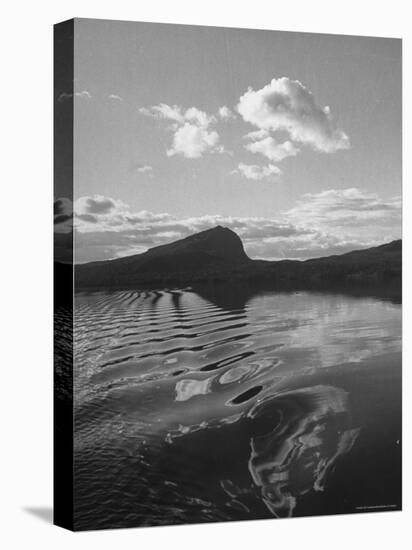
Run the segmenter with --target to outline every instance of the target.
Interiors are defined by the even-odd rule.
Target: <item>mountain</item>
[[[240,269],[251,261],[245,253],[242,242],[238,235],[226,227],[217,226],[211,229],[203,231],[172,243],[155,247],[142,254],[134,255],[113,260],[94,262],[76,266],[76,281],[79,286],[127,286],[137,283],[149,283],[153,281],[171,280],[176,281],[188,281]]]
[[[393,283],[401,287],[402,265],[402,240],[397,240],[379,246],[366,249],[352,251],[341,255],[336,255],[301,261],[290,261],[268,262],[257,273],[257,277],[270,278],[272,282],[281,285],[300,286],[304,287],[315,286],[321,287],[325,286],[332,287],[338,285],[372,285]]]
[[[381,284],[389,282],[400,285],[401,275],[402,241],[398,240],[377,247],[354,251],[344,254],[302,261],[292,260],[273,261],[253,260],[246,255],[240,237],[228,228],[218,226],[172,243],[152,248],[145,253],[112,260],[102,261],[79,265],[75,267],[76,288],[122,288],[143,285],[162,286],[199,283],[215,281],[244,281],[283,288],[287,287],[302,288],[362,284]]]

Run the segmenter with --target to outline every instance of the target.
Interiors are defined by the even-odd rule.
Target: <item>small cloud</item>
[[[73,212],[73,203],[70,199],[64,197],[60,198],[59,198],[54,201],[54,216],[67,215],[71,215]]]
[[[151,179],[153,176],[153,167],[150,165],[137,162],[132,162],[129,166],[129,171],[130,173],[134,173],[147,174]]]
[[[141,173],[152,172],[153,169],[152,166],[148,165],[141,165],[136,168],[137,172]]]
[[[76,92],[74,93],[62,92],[59,96],[57,100],[59,102],[63,102],[71,99],[74,97],[86,99],[91,99],[92,95],[87,90],[83,90],[83,91]]]
[[[77,215],[80,214],[90,214],[94,215],[107,214],[114,210],[117,206],[116,202],[112,199],[105,197],[101,195],[95,195],[91,197],[83,197],[77,200],[75,210]]]
[[[172,123],[169,129],[173,134],[171,147],[167,151],[167,156],[181,155],[183,157],[192,159],[199,158],[206,152],[224,152],[223,148],[219,143],[219,134],[211,126],[217,122],[216,117],[207,114],[194,106],[184,111],[180,106],[170,106],[164,103],[148,108],[140,108],[139,111],[143,115],[152,117],[158,120],[167,120]]]
[[[225,120],[233,119],[235,118],[235,114],[226,106],[221,106],[218,111],[218,115],[220,119]]]
[[[120,96],[116,94],[111,94],[107,97],[110,99],[114,101],[117,101],[122,102],[123,100],[124,99]]]
[[[276,166],[272,164],[268,164],[267,166],[251,165],[240,163],[238,166],[238,170],[235,170],[231,173],[240,173],[246,178],[251,180],[258,181],[271,176],[280,176],[282,173],[280,169]]]
[[[62,92],[58,97],[57,101],[59,102],[63,102],[68,100],[74,97],[72,93]]]
[[[75,92],[74,95],[75,97],[87,99],[91,99],[92,96],[91,95],[87,90],[82,90],[84,91]]]
[[[54,232],[57,233],[62,233],[62,234],[71,232],[73,227],[73,202],[69,199],[65,197],[55,199],[54,204]]]
[[[181,108],[175,105],[171,106],[161,103],[161,104],[147,108],[143,107],[138,110],[143,115],[152,117],[156,119],[162,119],[171,120],[180,123],[184,123],[184,116],[181,111]]]
[[[263,129],[259,129],[261,130],[252,131],[245,135],[245,138],[247,139],[254,140],[252,141],[263,139],[269,136],[270,135],[269,132]]]
[[[267,136],[262,139],[250,142],[245,145],[246,149],[253,153],[259,153],[274,162],[279,162],[290,156],[296,156],[300,150],[289,140],[279,143],[271,136]],[[250,134],[257,134],[253,132]]]

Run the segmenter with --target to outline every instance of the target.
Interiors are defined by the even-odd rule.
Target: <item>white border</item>
[[[407,465],[410,458],[410,437],[404,444],[405,511],[401,513],[384,513],[165,528],[139,529],[72,534],[53,526],[24,511],[28,507],[50,507],[52,498],[52,234],[50,210],[52,199],[52,24],[75,16],[300,31],[402,37],[404,41],[404,98],[411,94],[410,81],[411,63],[410,50],[411,28],[407,2],[398,0],[383,2],[364,0],[278,2],[274,0],[246,2],[215,0],[200,2],[185,0],[98,0],[71,0],[65,3],[48,1],[33,2],[16,0],[3,6],[1,41],[3,168],[1,213],[2,257],[1,269],[3,298],[1,302],[2,338],[1,371],[2,464],[0,545],[4,548],[89,548],[92,544],[101,548],[190,548],[203,549],[232,547],[249,549],[264,545],[275,548],[333,549],[337,550],[367,546],[375,550],[406,547],[412,515],[409,508],[410,482]],[[404,110],[404,241],[409,244],[409,227],[407,206],[411,203],[407,180],[410,113],[407,105]],[[406,336],[410,330],[409,311],[410,293],[405,286],[404,325],[405,329],[404,378],[404,395],[410,388],[410,377],[407,372],[411,347]],[[410,272],[410,254],[405,254],[405,283]],[[405,399],[404,425],[410,415],[410,399]]]

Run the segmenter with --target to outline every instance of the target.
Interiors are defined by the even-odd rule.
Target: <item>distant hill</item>
[[[153,248],[144,253],[117,259],[77,265],[75,269],[76,288],[122,288],[142,285],[163,286],[221,281],[228,282],[243,281],[274,285],[280,287],[296,287],[329,286],[346,284],[380,284],[390,281],[400,285],[401,275],[402,241],[398,240],[372,248],[354,251],[344,254],[302,261],[289,260],[275,261],[253,260],[246,255],[240,237],[228,228],[219,226],[171,243]]]

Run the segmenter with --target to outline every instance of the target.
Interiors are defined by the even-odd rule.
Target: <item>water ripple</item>
[[[395,374],[400,363],[401,308],[377,300],[305,293],[285,294],[265,293],[244,303],[231,299],[230,307],[187,289],[112,292],[80,292],[75,297],[75,397],[76,522],[79,528],[115,527],[305,515],[313,509],[323,514],[322,502],[328,502],[327,512],[342,511],[342,494],[330,495],[330,480],[349,457],[354,455],[378,416],[376,410],[386,401],[383,392],[396,391]],[[63,345],[65,327],[63,320],[59,332]],[[366,402],[362,392],[375,396]],[[385,425],[397,425],[388,417]],[[326,501],[315,500],[324,493]]]

